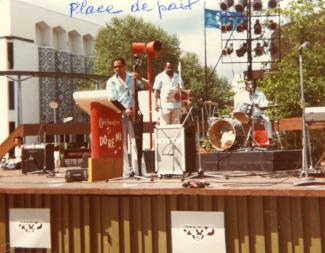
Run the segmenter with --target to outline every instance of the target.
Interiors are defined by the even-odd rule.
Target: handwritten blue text
[[[103,6],[105,5],[94,6],[90,4],[89,4],[87,0],[83,0],[82,2],[72,2],[69,4],[70,8],[70,17],[72,17],[77,14],[88,15],[98,13],[102,13],[115,14],[123,12],[123,10],[116,9],[115,10],[113,5],[109,5]]]

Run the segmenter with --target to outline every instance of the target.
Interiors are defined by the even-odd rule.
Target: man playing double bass
[[[135,132],[134,125],[131,118],[139,112],[134,112],[134,105],[138,103],[136,103],[137,97],[134,97],[134,92],[137,88],[141,89],[145,88],[149,88],[148,80],[140,77],[138,73],[134,71],[131,73],[126,71],[126,64],[124,59],[119,57],[120,58],[116,58],[112,61],[112,65],[114,69],[114,74],[107,82],[106,86],[106,90],[110,99],[114,99],[121,103],[125,108],[125,110],[122,115],[123,139],[123,176],[127,176],[132,173],[145,175],[146,172],[144,164],[142,162],[141,171],[144,172],[140,174],[139,170],[138,161],[138,151],[136,147],[135,140]],[[131,166],[130,163],[128,153],[128,135],[131,140]],[[139,152],[143,152],[140,149]],[[133,86],[136,84],[136,87]]]

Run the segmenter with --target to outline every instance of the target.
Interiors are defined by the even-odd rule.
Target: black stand
[[[192,175],[186,176],[188,177],[183,177],[182,180],[183,181],[186,179],[201,178],[208,177],[222,179],[228,179],[228,177],[224,175],[220,175],[214,174],[205,173],[202,167],[201,158],[201,154],[199,149],[200,145],[200,128],[199,117],[200,116],[196,115],[196,125],[197,133],[196,142],[198,149],[198,159],[199,159],[198,163],[199,167],[197,171]],[[192,113],[193,109],[193,105],[189,110],[188,115]],[[183,123],[183,124],[186,122],[187,116]]]
[[[138,170],[139,175],[136,175],[136,174],[133,168],[130,167],[131,169],[128,175],[120,177],[109,179],[104,180],[107,182],[108,182],[120,180],[131,179],[131,178],[147,180],[153,181],[153,178],[151,177],[142,176],[141,168],[142,156],[142,143],[139,145],[140,140],[142,142],[143,122],[142,120],[142,124],[138,123],[138,126],[137,124],[138,129],[134,129],[135,135],[137,157],[138,159]],[[134,126],[136,125],[132,124],[134,128],[136,127]],[[137,153],[139,152],[140,149],[141,154]],[[141,132],[141,136],[140,134]]]
[[[308,127],[306,122],[305,111],[305,107],[304,86],[303,63],[303,49],[309,46],[309,42],[305,42],[298,48],[299,52],[299,59],[300,81],[301,102],[302,114],[302,126],[303,124],[302,133],[302,166],[300,176],[304,178],[300,181],[294,183],[295,186],[299,186],[319,184],[325,184],[325,182],[317,182],[313,176],[318,175],[323,175],[323,173],[313,167],[311,153],[309,159],[311,160],[308,162],[307,150],[309,149],[309,152],[311,152],[311,144],[309,136]]]
[[[48,170],[46,166],[47,162],[47,158],[46,141],[46,128],[47,124],[46,123],[42,123],[43,127],[43,133],[44,151],[43,155],[44,155],[43,167],[42,169],[30,172],[27,173],[32,174],[47,174],[49,178],[50,177],[54,177],[56,175],[55,172],[54,167],[53,170]],[[54,157],[54,154],[53,155]]]

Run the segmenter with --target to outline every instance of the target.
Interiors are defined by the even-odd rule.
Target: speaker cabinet
[[[195,129],[191,126],[185,129],[182,125],[169,125],[165,126],[157,126],[155,130],[155,168],[158,175],[184,175],[184,173],[189,173],[195,171],[196,167],[196,154],[195,133]]]
[[[37,144],[33,145],[24,145],[23,150],[22,172],[23,174],[30,172],[44,169],[54,171],[54,145],[52,144]]]

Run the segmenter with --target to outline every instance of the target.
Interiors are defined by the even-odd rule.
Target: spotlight
[[[254,34],[261,34],[262,32],[262,27],[258,19],[257,19],[254,25]]]
[[[276,8],[278,1],[276,0],[270,0],[268,3],[268,7],[271,8]]]
[[[262,9],[263,5],[261,0],[253,0],[253,4],[252,5],[254,10],[256,11],[260,11]]]
[[[224,24],[221,25],[221,30],[224,34],[225,33],[232,30],[233,29],[233,25],[230,21],[230,23]]]
[[[258,41],[254,50],[255,54],[255,56],[260,56],[264,54],[264,47],[260,45],[262,44],[259,42]]]
[[[220,3],[220,9],[224,11],[227,11],[229,7],[230,8],[234,3],[234,0],[222,0]]]
[[[242,32],[247,29],[247,23],[241,23],[237,25],[236,30],[238,32]]]
[[[233,50],[233,43],[232,44],[231,42],[229,46],[224,48],[223,50],[222,48],[222,54],[225,56],[232,54]]]
[[[160,41],[156,40],[156,41],[149,42],[146,46],[146,49],[148,56],[153,57],[153,56],[157,56],[159,53],[162,47],[162,45]]]
[[[245,56],[244,55],[247,51],[247,44],[245,43],[244,42],[240,48],[236,50],[236,55],[239,57]]]
[[[247,5],[247,0],[239,0],[237,4],[235,6],[236,11],[239,12],[243,12],[244,10]]]
[[[276,24],[273,20],[269,20],[268,24],[268,28],[271,30],[276,30],[278,25],[277,26],[277,22]]]

